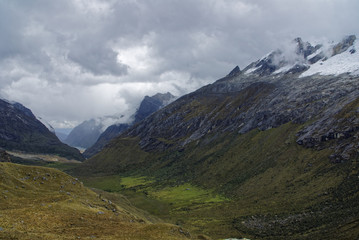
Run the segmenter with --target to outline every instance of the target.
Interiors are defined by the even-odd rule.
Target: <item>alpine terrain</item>
[[[170,92],[164,94],[158,93],[153,96],[149,97],[150,96],[145,96],[135,114],[130,119],[127,123],[119,123],[111,125],[99,136],[97,140],[92,146],[85,150],[83,154],[86,158],[90,157],[101,151],[104,146],[111,140],[117,136],[132,125],[137,123],[158,110],[167,105],[175,99],[175,95],[174,97]]]
[[[58,139],[54,133],[49,130],[46,126],[35,117],[31,110],[16,102],[11,102],[0,99],[0,148],[7,150],[30,153],[53,154],[70,159],[83,160],[82,156],[78,150],[63,143]]]
[[[245,237],[252,239],[356,239],[359,235],[359,86],[359,42],[355,36],[348,36],[340,42],[313,45],[297,37],[288,49],[277,50],[250,64],[241,71],[238,66],[224,78],[180,98],[132,126],[113,140],[98,154],[84,162],[74,173],[84,178],[97,177],[96,185],[100,179],[115,182],[119,175],[128,177],[121,180],[123,186],[149,199],[158,199],[166,203],[169,210],[165,213],[159,210],[153,213],[188,228],[193,232],[202,232],[214,238]],[[137,184],[126,184],[126,179],[143,179]],[[145,209],[150,204],[142,204]]]
[[[124,115],[119,116],[107,116],[95,118],[90,119],[83,122],[74,128],[69,134],[64,141],[71,146],[85,149],[93,145],[97,140],[100,135],[105,131],[107,127],[115,123],[128,122]]]
[[[150,216],[144,212],[133,207],[126,198],[109,194],[105,192],[95,192],[87,188],[77,179],[55,169],[40,167],[19,165],[7,162],[1,162],[0,154],[0,190],[1,194],[0,203],[0,239],[48,239],[52,240],[59,239],[106,239],[110,240],[127,239],[151,239],[155,240],[206,239],[194,237],[187,231],[178,226],[167,224],[158,219]]]

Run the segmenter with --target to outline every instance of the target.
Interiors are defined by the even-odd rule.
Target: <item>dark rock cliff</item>
[[[46,126],[41,123],[33,114],[29,109],[18,103],[10,103],[0,99],[0,147],[7,150],[15,150],[27,152],[55,154],[72,159],[83,160],[83,158],[78,150],[68,146],[59,141],[55,134],[49,131]]]

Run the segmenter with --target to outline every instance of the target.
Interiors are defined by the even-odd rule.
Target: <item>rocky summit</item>
[[[179,148],[213,133],[236,132],[243,134],[254,129],[265,130],[278,127],[289,122],[307,125],[297,133],[297,143],[309,147],[321,148],[325,141],[338,139],[335,150],[335,159],[346,160],[357,157],[358,141],[358,115],[356,107],[359,95],[358,82],[359,60],[351,63],[352,58],[359,58],[356,50],[359,46],[354,36],[350,36],[339,43],[334,45],[328,58],[321,50],[320,44],[314,47],[298,38],[294,41],[297,43],[293,53],[297,62],[291,62],[277,50],[260,60],[251,64],[242,71],[236,68],[226,77],[182,98],[128,131],[127,136],[140,137],[140,146],[145,149],[166,149],[169,145],[156,139],[163,137],[171,141]],[[312,75],[308,75],[314,63],[320,61],[324,64],[340,54],[348,55],[348,64],[358,64],[356,71],[326,75],[319,72]],[[276,58],[282,59],[275,66]],[[323,56],[320,60],[318,56]]]
[[[96,142],[83,153],[86,158],[90,158],[102,150],[104,146],[108,143],[114,138],[127,129],[132,125],[137,123],[144,119],[153,113],[167,105],[175,99],[175,96],[168,92],[164,94],[158,93],[150,97],[146,95],[141,102],[139,107],[136,111],[134,115],[129,119],[133,119],[126,123],[119,123],[111,125],[99,136]]]
[[[195,217],[185,220],[180,218],[184,225],[206,230],[211,236],[224,237],[224,232],[233,236],[248,236],[255,239],[300,239],[338,238],[351,239],[359,234],[359,181],[357,164],[359,160],[359,42],[355,36],[349,36],[338,43],[312,45],[297,37],[287,49],[276,50],[240,70],[238,66],[225,77],[192,93],[185,95],[131,127],[114,140],[100,153],[87,161],[77,170],[79,174],[101,173],[109,175],[123,173],[139,176],[150,176],[160,181],[161,186],[167,182],[172,186],[189,183],[223,194],[233,201],[208,209],[213,214],[189,204],[184,210],[176,209],[179,215],[196,213]],[[218,224],[214,225],[207,219],[214,219]]]

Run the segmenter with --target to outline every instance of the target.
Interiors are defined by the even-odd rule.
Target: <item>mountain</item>
[[[153,113],[167,105],[175,99],[175,96],[168,92],[164,94],[158,93],[153,96],[149,97],[150,96],[145,96],[135,114],[134,119],[134,123],[137,123],[141,121]]]
[[[65,142],[65,141],[68,136],[69,135],[62,132],[57,132],[55,131],[56,136],[58,137],[60,141]]]
[[[159,93],[151,97],[146,96],[141,103],[140,108],[136,111],[135,115],[129,118],[123,115],[117,116],[108,116],[87,120],[83,122],[72,130],[64,142],[72,146],[87,149],[94,145],[94,147],[85,152],[85,156],[89,157],[101,150],[104,145],[111,139],[116,136],[125,129],[129,126],[141,120],[155,111],[164,106],[174,99],[174,96],[169,93],[163,94]],[[106,129],[111,126],[109,130]]]
[[[83,158],[79,151],[65,144],[61,143],[54,133],[50,131],[47,127],[36,118],[30,110],[19,103],[15,103],[0,99],[0,147],[6,150],[21,151],[32,153],[38,153],[53,154],[68,158],[70,159],[83,160]]]
[[[77,126],[71,131],[67,137],[64,142],[74,147],[87,148],[93,145],[101,134],[104,132],[107,127],[113,124],[120,122],[126,122],[124,114],[119,116],[107,116],[96,118],[91,119],[83,122]]]
[[[52,125],[42,118],[41,117],[37,117],[38,120],[44,125],[48,128],[48,130],[56,135],[55,129],[52,127]]]
[[[97,140],[92,146],[88,148],[82,153],[85,158],[89,158],[100,152],[103,147],[110,141],[124,131],[130,127],[130,124],[124,123],[120,124],[115,124],[110,126],[99,136]]]
[[[284,74],[293,74],[298,72],[302,73],[301,77],[313,75],[317,73],[321,75],[336,75],[348,72],[357,75],[358,73],[359,59],[357,51],[358,45],[355,35],[350,35],[338,43],[326,43],[313,46],[308,42],[303,42],[302,38],[297,38],[284,50],[277,50],[270,53],[261,59],[247,66],[243,71],[248,74],[262,76]]]
[[[232,201],[210,208],[202,209],[193,205],[172,210],[179,213],[178,218],[185,226],[203,229],[210,235],[219,238],[229,234],[235,237],[247,236],[256,239],[353,239],[359,235],[359,173],[357,165],[359,158],[359,43],[355,36],[350,36],[337,43],[312,45],[298,38],[293,41],[288,49],[277,50],[250,64],[242,70],[236,68],[224,78],[180,98],[131,127],[110,143],[98,154],[86,161],[77,171],[83,175],[100,174],[104,175],[123,174],[137,176],[150,176],[158,181],[158,187],[170,187],[188,183],[223,194]]]
[[[56,128],[55,130],[54,128],[56,136],[61,140],[59,141],[65,142],[65,141],[69,134],[72,130],[72,128]]]
[[[135,114],[131,119],[134,119],[133,122],[119,124],[115,124],[110,126],[101,134],[96,142],[91,147],[86,150],[83,154],[86,158],[89,158],[100,152],[105,145],[111,140],[116,137],[132,125],[137,123],[141,121],[150,115],[168,104],[176,98],[170,93],[168,92],[164,94],[158,93],[153,96],[149,97],[150,96],[145,96]]]
[[[96,193],[85,187],[80,180],[54,169],[41,167],[17,165],[18,164],[0,162],[0,191],[2,195],[0,199],[0,209],[1,213],[0,224],[0,239],[99,239],[118,240],[131,239],[135,240],[148,239],[154,240],[161,239],[179,240],[184,239],[207,239],[203,238],[192,237],[190,233],[178,226],[164,223],[133,207],[124,197],[112,195],[100,192]]]

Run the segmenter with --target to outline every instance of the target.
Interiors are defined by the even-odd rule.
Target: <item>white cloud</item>
[[[143,0],[66,0],[58,1],[36,0],[31,1],[13,0],[0,1],[0,95],[20,102],[57,127],[69,126],[92,117],[128,111],[133,111],[144,95],[170,91],[174,94],[179,95],[192,91],[225,75],[237,64],[242,68],[272,50],[298,36],[311,41],[320,38],[338,40],[348,34],[359,34],[356,24],[359,20],[359,2],[355,0],[305,0],[301,1],[289,0]]]

